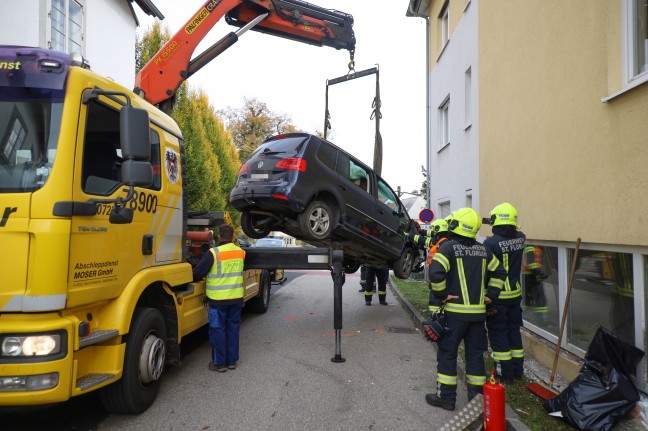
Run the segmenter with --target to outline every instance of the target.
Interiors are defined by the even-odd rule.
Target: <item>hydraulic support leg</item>
[[[334,283],[334,320],[335,342],[335,355],[330,361],[338,363],[346,361],[341,355],[341,341],[342,319],[342,287],[345,281],[345,275],[342,264],[343,260],[343,254],[342,250],[332,250],[331,255],[331,273]]]

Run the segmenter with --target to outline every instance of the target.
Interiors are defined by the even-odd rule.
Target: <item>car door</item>
[[[402,250],[405,242],[403,235],[407,227],[407,221],[406,211],[396,194],[386,182],[381,178],[376,175],[376,207],[374,212],[374,216],[378,224],[379,235],[384,247],[392,253],[394,257],[400,256]]]
[[[343,200],[342,205],[342,221],[344,228],[358,239],[365,242],[377,242],[378,232],[374,219],[371,214],[375,212],[375,199],[372,193],[373,187],[373,178],[371,170],[365,165],[340,150],[338,157],[337,167],[338,177],[338,189]]]

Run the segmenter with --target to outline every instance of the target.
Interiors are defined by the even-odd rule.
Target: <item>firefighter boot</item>
[[[436,407],[440,407],[446,410],[455,410],[456,398],[456,386],[452,385],[446,385],[437,383],[437,393],[430,393],[426,394],[425,398],[427,403],[431,405]]]
[[[481,385],[477,385],[467,384],[467,389],[468,401],[470,401],[476,396],[480,394],[483,394],[483,386]]]

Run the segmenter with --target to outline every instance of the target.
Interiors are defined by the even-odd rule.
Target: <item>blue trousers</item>
[[[243,303],[234,304],[211,307],[208,310],[209,336],[209,340],[212,350],[212,361],[215,365],[222,366],[232,365],[239,360],[239,337],[241,314]]]

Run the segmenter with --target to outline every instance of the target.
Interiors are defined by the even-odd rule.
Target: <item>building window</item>
[[[642,0],[626,0],[627,20],[626,28],[627,33],[626,52],[627,61],[628,81],[631,81],[638,76],[648,72],[648,5],[646,1]]]
[[[81,4],[75,0],[52,0],[50,16],[51,18],[51,35],[50,46],[52,49],[69,53],[78,52],[83,54],[83,9]]]
[[[472,114],[472,104],[471,102],[472,84],[471,67],[469,67],[465,73],[465,129],[467,129],[471,126],[472,120],[471,118]]]
[[[441,49],[443,49],[449,40],[450,33],[449,30],[449,3],[447,0],[440,12],[438,20],[439,22],[440,35]]]
[[[521,282],[523,298],[522,305],[525,320],[550,334],[557,335],[559,331],[559,313],[558,288],[559,284],[558,261],[558,249],[555,247],[527,244],[524,250]]]
[[[438,108],[439,112],[439,148],[441,149],[450,143],[449,132],[449,115],[450,97],[448,96],[444,101]]]
[[[440,202],[438,205],[438,213],[440,215],[436,218],[441,219],[442,219],[450,215],[451,214],[450,201],[443,201],[445,202]]]
[[[27,133],[26,131],[24,122],[16,109],[15,108],[5,134],[2,144],[2,155],[5,162],[11,166],[17,165],[17,156],[18,150],[20,150],[25,142]]]
[[[569,343],[583,350],[587,349],[598,327],[602,326],[613,332],[622,340],[634,345],[635,340],[634,323],[634,295],[632,254],[625,253],[591,250],[581,250],[577,261],[571,295],[568,331],[568,339]],[[573,249],[568,252],[573,257]]]

